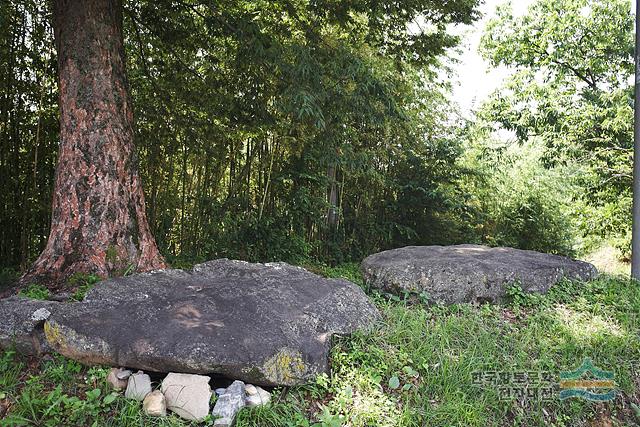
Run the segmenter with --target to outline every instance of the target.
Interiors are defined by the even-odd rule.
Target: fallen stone
[[[129,377],[127,387],[125,393],[126,398],[134,399],[139,401],[143,401],[146,396],[152,391],[151,384],[150,376],[141,372],[137,373],[133,374]]]
[[[217,388],[216,390],[215,388],[215,393],[217,396],[221,396],[221,395],[225,394],[226,390],[226,388]]]
[[[122,372],[122,368],[112,368],[109,373],[107,377],[107,383],[115,390],[122,390],[127,388],[128,382],[128,377],[123,379],[119,378],[119,374]]]
[[[120,380],[125,380],[129,378],[132,374],[132,372],[131,370],[123,369],[119,369],[117,373],[116,372],[116,377]]]
[[[210,378],[206,376],[189,374],[169,373],[162,382],[161,389],[166,399],[168,409],[185,419],[198,421],[204,419],[209,413],[209,406],[212,394],[209,384]]]
[[[456,245],[454,246],[413,246],[381,252],[367,257],[362,263],[361,268],[366,283],[371,286],[392,293],[425,293],[429,301],[445,304],[468,302],[496,302],[504,298],[509,287],[517,283],[527,293],[545,293],[553,285],[564,278],[584,281],[595,278],[598,272],[594,266],[586,262],[573,260],[566,257],[510,248],[493,248],[477,245]]]
[[[150,393],[144,398],[143,405],[143,409],[146,414],[150,416],[157,417],[162,417],[166,416],[166,410],[167,410],[165,397],[163,393],[159,390],[155,390]]]
[[[218,398],[212,412],[212,416],[214,419],[214,426],[224,427],[228,427],[232,426],[237,414],[245,405],[245,386],[243,382],[236,380],[228,387],[226,393]]]
[[[251,407],[254,406],[264,405],[270,402],[271,394],[265,390],[260,387],[255,387],[255,394],[247,394],[245,401],[246,405]]]
[[[246,384],[245,386],[245,390],[246,394],[250,396],[255,395],[258,393],[256,386],[255,386],[251,384]]]
[[[18,296],[14,296],[0,300],[0,348],[5,349],[13,348],[20,353],[39,356],[49,351],[50,348],[45,338],[43,327],[45,322],[60,305],[58,302],[37,300]]]
[[[328,371],[328,358],[332,334],[347,335],[359,329],[371,328],[381,316],[360,288],[347,280],[322,278],[301,268],[282,263],[256,264],[222,259],[197,265],[191,271],[167,270],[110,279],[91,289],[82,302],[64,305],[45,322],[46,335],[53,348],[61,354],[87,364],[105,364],[113,366],[125,366],[157,372],[214,373],[260,385],[295,385],[310,382],[319,374]]]

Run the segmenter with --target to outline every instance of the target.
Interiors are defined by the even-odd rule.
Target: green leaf
[[[103,400],[103,404],[108,405],[109,405],[116,400],[117,396],[117,394],[113,393],[108,394],[110,395],[105,396],[105,397]]]
[[[634,412],[636,418],[640,421],[640,406],[637,405],[633,403],[631,403],[631,406]]]
[[[388,386],[390,387],[388,388],[394,389],[394,390],[398,388],[400,384],[400,381],[398,377],[396,376],[392,376],[389,380]]]
[[[98,398],[101,394],[101,390],[97,388],[96,388],[86,393],[88,401],[89,400],[94,400]]]
[[[403,369],[403,370],[408,376],[416,378],[419,374],[413,367],[409,366],[405,366]]]

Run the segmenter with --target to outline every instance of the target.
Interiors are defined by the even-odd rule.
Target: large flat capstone
[[[369,256],[362,262],[361,267],[366,284],[393,293],[407,292],[414,293],[426,293],[428,299],[434,302],[446,304],[465,302],[496,302],[504,297],[509,287],[514,284],[520,285],[525,292],[545,293],[553,285],[563,278],[578,280],[588,280],[597,277],[597,270],[593,265],[561,256],[546,254],[533,251],[502,247],[494,248],[478,245],[467,244],[450,246],[411,246],[382,252]]]
[[[32,355],[39,355],[50,350],[46,340],[44,339],[43,326],[47,318],[61,305],[57,302],[36,300],[18,296],[13,296],[8,298],[0,300],[0,347],[5,349],[14,348],[20,353]]]
[[[46,337],[51,346],[61,354],[87,364],[106,364],[159,372],[177,372],[203,374],[215,373],[261,385],[293,385],[309,382],[318,374],[327,371],[331,336],[335,334],[349,334],[358,329],[371,327],[379,318],[379,313],[359,287],[345,280],[325,279],[301,268],[282,263],[258,264],[220,259],[195,266],[191,271],[167,270],[106,280],[90,291],[83,302],[66,304],[55,311],[45,324]]]

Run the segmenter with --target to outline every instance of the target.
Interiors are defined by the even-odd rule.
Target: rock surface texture
[[[131,375],[131,371],[120,369],[122,368],[112,368],[109,373],[107,377],[107,383],[111,385],[114,390],[122,390],[127,388],[128,383],[128,379]],[[127,377],[123,377],[123,373],[128,373]]]
[[[148,394],[152,392],[150,376],[141,372],[133,374],[128,378],[127,386],[125,392],[125,397],[130,399],[134,399],[139,401],[143,401]]]
[[[188,420],[199,421],[209,415],[209,405],[212,394],[211,389],[209,385],[210,377],[206,376],[189,374],[169,373],[162,382],[161,389],[166,399],[167,409]]]
[[[167,270],[106,280],[89,291],[83,302],[65,304],[49,317],[44,328],[48,342],[59,353],[87,364],[105,364],[113,366],[124,366],[156,372],[215,373],[261,385],[294,385],[310,382],[318,373],[327,372],[331,335],[336,334],[349,334],[359,329],[372,327],[379,318],[379,313],[360,288],[347,280],[325,279],[300,268],[281,263],[257,264],[221,259],[197,265],[191,271]]]
[[[48,352],[49,348],[44,336],[43,325],[50,315],[54,311],[61,305],[57,302],[36,300],[18,296],[15,296],[0,300],[0,348],[10,348],[14,346],[17,351],[24,354],[33,355],[38,355]]]
[[[158,417],[162,417],[166,416],[166,402],[165,397],[161,391],[155,390],[146,396],[143,402],[143,409],[145,413],[150,416]]]
[[[249,390],[245,388],[246,392],[246,396],[245,400],[246,406],[251,406],[249,407],[256,406],[265,405],[269,403],[271,398],[271,394],[265,390],[258,386],[252,386],[254,390]]]
[[[225,427],[232,427],[236,415],[245,405],[246,394],[245,391],[245,384],[241,381],[236,380],[229,386],[224,394],[219,397],[212,411],[212,417],[215,419],[214,426]]]
[[[362,263],[361,268],[366,284],[393,293],[425,293],[430,301],[446,304],[465,302],[496,302],[503,298],[511,284],[519,284],[526,293],[545,293],[553,285],[563,278],[582,280],[594,279],[597,275],[597,270],[593,265],[565,257],[532,251],[501,247],[493,248],[477,245],[457,245],[453,246],[412,246],[381,252],[367,257]]]

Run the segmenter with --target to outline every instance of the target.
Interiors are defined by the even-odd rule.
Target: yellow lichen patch
[[[64,335],[61,330],[59,326],[48,321],[44,325],[45,336],[49,344],[53,347],[57,349],[64,347],[66,343]]]
[[[265,371],[267,378],[275,383],[286,384],[293,384],[299,379],[303,377],[307,369],[301,357],[300,353],[287,348],[283,348],[265,363]]]

